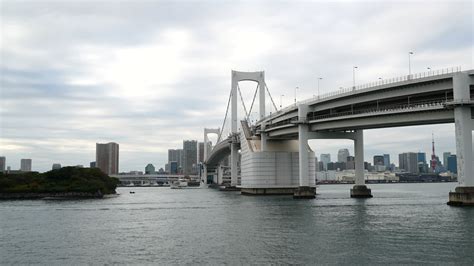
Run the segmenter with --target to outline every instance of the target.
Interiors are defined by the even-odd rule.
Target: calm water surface
[[[0,264],[167,264],[386,264],[437,264],[474,265],[474,208],[459,208],[446,206],[448,192],[454,189],[455,183],[437,184],[386,184],[370,185],[374,198],[366,200],[348,198],[350,185],[324,185],[319,187],[317,200],[295,200],[286,196],[262,197],[242,196],[236,192],[221,192],[209,189],[174,190],[167,188],[119,188],[120,197],[99,200],[55,201],[0,201]],[[129,194],[130,189],[137,193]]]

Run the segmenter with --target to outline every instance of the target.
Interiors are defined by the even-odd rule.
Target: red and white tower
[[[432,133],[432,151],[431,162],[431,166],[433,173],[436,169],[437,163],[437,159],[435,153],[435,148],[434,133]]]

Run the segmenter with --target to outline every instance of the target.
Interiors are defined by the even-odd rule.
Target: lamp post
[[[431,71],[431,67],[427,67],[427,70],[430,71]]]
[[[355,91],[355,70],[359,67],[355,66],[353,68],[353,88]]]
[[[411,76],[411,55],[415,54],[414,53],[410,51],[408,54],[408,58],[409,68],[409,76]]]
[[[324,79],[322,77],[318,77],[317,84],[318,96],[318,100],[320,97],[320,80]]]
[[[282,98],[286,95],[281,94],[280,97],[280,109],[282,109]]]
[[[295,107],[296,105],[296,93],[299,88],[300,87],[295,87],[295,91],[294,96],[295,96],[294,99]]]

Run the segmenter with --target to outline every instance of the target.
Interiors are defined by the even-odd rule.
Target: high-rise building
[[[373,162],[374,170],[378,172],[382,172],[386,170],[388,168],[385,165],[385,159],[384,155],[375,155],[373,158]]]
[[[197,141],[193,140],[184,140],[183,143],[183,164],[182,166],[183,170],[183,174],[187,175],[196,174],[197,156]]]
[[[198,143],[197,162],[199,163],[204,161],[204,142],[200,142]]]
[[[318,164],[318,171],[322,172],[323,170],[324,172],[325,167],[324,169],[324,165],[323,162],[319,161]]]
[[[454,153],[447,158],[447,167],[446,165],[447,170],[453,173],[456,173],[457,175],[457,157]]]
[[[355,168],[355,157],[353,156],[348,156],[347,158],[346,169],[350,170],[354,170]]]
[[[155,168],[153,164],[147,164],[147,166],[145,168],[145,174],[155,174]]]
[[[426,160],[426,153],[422,152],[418,152],[417,155],[418,165],[418,169],[419,173],[427,173],[429,168],[427,163]]]
[[[422,152],[418,152],[417,156],[418,162],[426,163],[426,153]]]
[[[321,171],[328,170],[327,164],[331,162],[331,158],[330,154],[321,154],[320,156],[320,160],[323,164],[323,168],[325,169],[320,169]]]
[[[347,157],[350,156],[348,149],[340,149],[338,152],[338,162],[342,162],[346,163],[347,161]]]
[[[32,159],[21,159],[21,166],[20,171],[26,172],[30,172],[32,169]]]
[[[92,162],[90,162],[90,168],[96,168],[96,162],[94,161]]]
[[[100,169],[105,173],[109,175],[118,174],[119,168],[119,144],[111,142],[111,143],[104,144],[96,143],[96,167]]]
[[[399,154],[399,168],[404,171],[410,173],[417,173],[419,172],[418,163],[418,153],[409,152],[405,153]]]
[[[169,169],[170,167],[169,172],[171,174],[177,174],[178,172],[178,163],[175,161],[171,161],[169,164]]]
[[[373,158],[373,165],[376,166],[376,165],[383,166],[385,165],[384,159],[385,159],[383,155],[375,155]]]
[[[6,162],[6,157],[2,156],[0,156],[0,172],[5,172]]]
[[[391,168],[390,155],[388,154],[383,154],[384,160],[384,164],[388,170],[389,167],[390,168]]]
[[[334,162],[329,162],[326,167],[328,168],[325,170],[330,171],[337,170],[336,166]]]
[[[183,168],[183,163],[182,165],[183,159],[183,150],[181,149],[169,149],[168,152],[168,165],[173,161],[177,162],[178,166],[178,170]]]
[[[443,155],[443,165],[446,169],[448,165],[448,157],[451,156],[451,152],[444,152]]]
[[[52,170],[62,169],[61,168],[61,164],[57,163],[54,163],[52,166]]]

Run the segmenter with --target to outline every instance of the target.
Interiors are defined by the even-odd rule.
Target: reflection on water
[[[68,264],[109,264],[114,263],[147,264],[223,264],[286,264],[290,263],[307,264],[323,263],[330,264],[407,264],[436,263],[474,264],[474,208],[455,208],[446,205],[448,192],[454,188],[456,184],[383,184],[371,185],[374,199],[350,199],[349,194],[350,185],[330,185],[320,186],[316,200],[295,200],[286,196],[262,197],[242,196],[236,192],[221,192],[209,189],[172,190],[168,188],[133,188],[136,194],[129,194],[130,188],[121,188],[119,197],[101,200],[55,201],[0,201],[0,256],[2,264]]]

